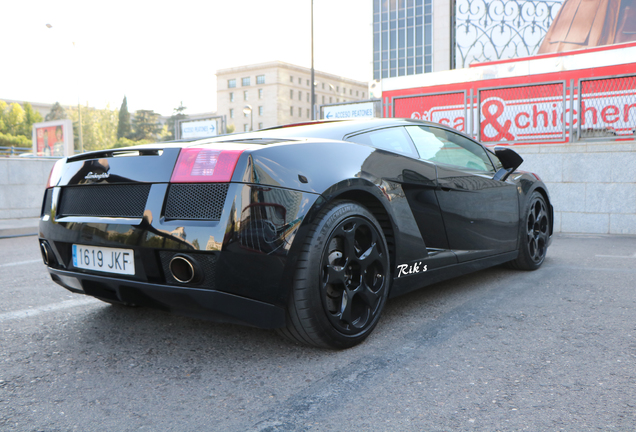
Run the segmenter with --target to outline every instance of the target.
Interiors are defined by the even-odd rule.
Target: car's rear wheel
[[[354,202],[344,201],[335,201],[324,208],[313,223],[299,255],[288,305],[287,326],[279,331],[284,336],[296,342],[323,348],[349,348],[361,342],[372,332],[378,321],[387,298],[391,278],[387,242],[378,221],[366,208]]]
[[[525,219],[521,230],[519,245],[519,254],[517,258],[509,263],[509,266],[516,269],[529,270],[534,270],[540,267],[546,257],[550,232],[550,214],[548,210],[548,206],[544,197],[541,193],[534,191],[526,205],[525,213]]]

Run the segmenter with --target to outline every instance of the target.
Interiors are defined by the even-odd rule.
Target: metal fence
[[[508,143],[572,142],[580,140],[636,139],[636,75],[626,75],[609,77],[581,78],[576,84],[574,80],[553,82],[471,89],[459,91],[401,96],[392,98],[392,116],[422,119],[448,125],[488,144]]]
[[[4,147],[0,146],[0,157],[10,157],[24,155],[28,154],[32,152],[32,148],[30,147],[17,147],[13,146],[9,147]]]

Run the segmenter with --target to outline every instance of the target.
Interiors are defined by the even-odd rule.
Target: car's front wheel
[[[377,220],[365,207],[351,201],[335,201],[324,208],[313,223],[301,249],[288,304],[287,326],[279,332],[295,342],[326,348],[349,348],[361,342],[372,332],[378,321],[387,298],[391,278],[388,249],[384,234]]]
[[[519,253],[517,258],[509,263],[509,266],[516,269],[529,270],[534,270],[540,267],[546,257],[550,233],[550,214],[548,210],[548,205],[543,195],[540,192],[534,191],[527,202],[525,212],[525,219],[522,224],[519,242]]]

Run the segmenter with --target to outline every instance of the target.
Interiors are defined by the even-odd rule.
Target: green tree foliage
[[[227,133],[230,134],[235,132],[235,125],[231,124],[232,125],[228,125],[226,128]]]
[[[58,101],[52,107],[50,112],[46,115],[45,120],[47,121],[67,119],[69,118],[65,110]]]
[[[185,119],[189,117],[185,114],[186,107],[184,107],[181,101],[179,107],[174,108],[172,116],[168,119],[166,123],[167,129],[167,133],[165,137],[166,140],[172,140],[176,139],[176,132],[175,125],[178,120]]]
[[[106,149],[114,147],[117,141],[118,121],[118,110],[112,111],[108,106],[104,109],[99,109],[83,106],[81,108],[82,126],[83,146],[85,151],[89,151]],[[76,107],[68,108],[68,114],[74,124],[74,130],[75,148],[79,150],[79,113]]]
[[[25,119],[20,128],[20,134],[30,139],[31,139],[32,135],[32,130],[33,124],[38,123],[43,121],[41,114],[33,109],[30,103],[25,102],[23,107],[25,114]]]
[[[119,111],[119,114],[117,136],[118,139],[125,138],[130,138],[132,130],[130,114],[128,110],[127,103],[127,98],[125,95]]]
[[[159,120],[160,115],[152,110],[137,110],[132,121],[133,127],[133,131],[132,138],[136,140],[148,139],[156,142],[163,128]]]
[[[24,103],[24,108],[17,103],[13,103],[9,105],[5,102],[0,100],[0,146],[17,146],[26,147],[31,146],[32,140],[32,124],[43,121],[41,115],[33,110],[32,106],[28,103]]]

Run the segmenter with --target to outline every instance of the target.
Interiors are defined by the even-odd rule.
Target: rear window
[[[360,144],[364,144],[381,149],[404,154],[413,157],[417,157],[412,145],[410,137],[406,132],[403,127],[392,127],[368,132],[360,134],[347,138],[347,141],[355,142]]]

